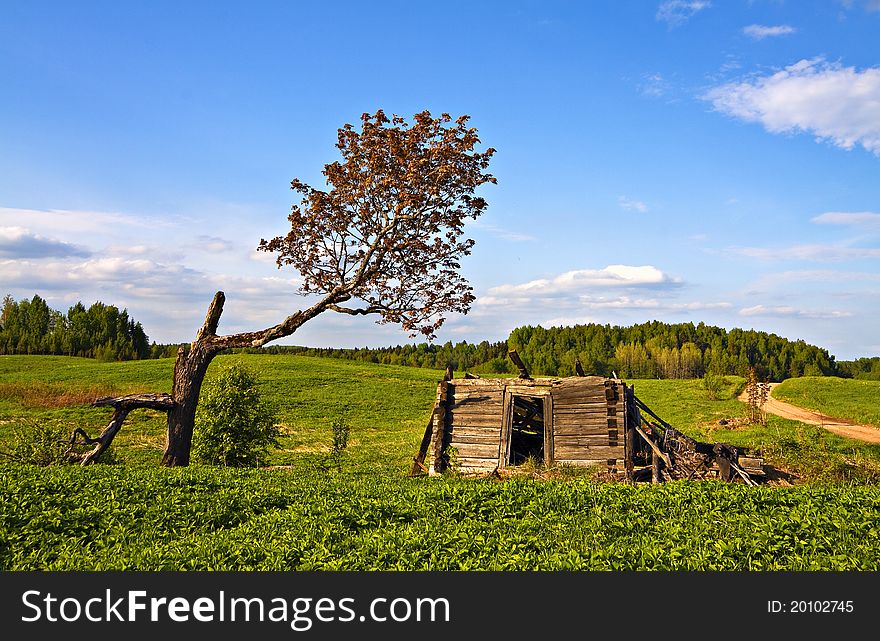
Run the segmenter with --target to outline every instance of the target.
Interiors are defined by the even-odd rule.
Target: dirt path
[[[771,395],[761,408],[765,411],[789,419],[796,420],[807,424],[819,426],[831,432],[841,436],[871,443],[880,444],[880,428],[852,423],[843,419],[834,418],[775,399]],[[748,396],[746,390],[737,398],[743,402],[748,403]],[[770,383],[771,393],[773,388],[780,383]]]

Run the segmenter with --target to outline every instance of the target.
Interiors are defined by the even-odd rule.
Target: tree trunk
[[[167,414],[167,430],[166,449],[163,455],[162,464],[170,467],[185,466],[189,464],[196,409],[202,384],[210,362],[219,350],[207,344],[206,339],[199,339],[190,346],[183,346],[179,348],[175,365],[172,395],[175,401],[174,406]]]
[[[216,334],[226,295],[221,291],[216,293],[208,309],[205,321],[194,342],[189,346],[179,348],[175,365],[172,396],[174,400],[174,407],[168,412],[166,449],[163,455],[162,464],[169,467],[185,466],[189,464],[196,413],[200,392],[208,368],[215,355],[226,348],[261,347],[267,342],[293,334],[300,325],[346,297],[337,290],[333,290],[323,299],[308,309],[296,312],[277,325],[260,331],[221,336]]]
[[[92,463],[112,442],[130,410],[140,407],[148,407],[167,411],[167,440],[161,464],[170,467],[185,466],[189,464],[196,413],[200,392],[208,368],[215,355],[226,348],[261,347],[268,342],[293,334],[302,324],[328,309],[340,310],[335,305],[350,298],[342,286],[332,290],[322,299],[308,309],[296,312],[277,325],[258,331],[218,337],[217,330],[225,299],[223,291],[216,293],[208,309],[205,321],[192,345],[179,347],[174,370],[172,395],[162,394],[133,395],[116,399],[98,399],[95,405],[113,405],[116,409],[109,425],[98,439],[91,439],[81,430],[75,431],[71,439],[71,446],[77,433],[81,433],[87,444],[97,443],[96,449],[83,459],[83,464]]]

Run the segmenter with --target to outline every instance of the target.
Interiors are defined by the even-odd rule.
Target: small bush
[[[71,427],[49,419],[39,419],[16,423],[11,426],[11,438],[8,444],[9,449],[3,452],[5,458],[21,463],[40,466],[63,465],[80,462],[76,456],[92,449],[94,446],[81,443],[74,445],[70,444]],[[109,465],[118,464],[119,460],[114,449],[110,447],[94,462]]]
[[[220,370],[214,378],[206,382],[201,394],[196,417],[193,448],[194,456],[203,463],[232,467],[251,467],[264,464],[270,447],[277,447],[280,433],[275,412],[260,395],[256,376],[241,365],[236,364]]]
[[[341,471],[343,455],[348,446],[348,442],[350,433],[350,425],[344,411],[333,421],[331,426],[332,430],[332,442],[330,456],[330,465]]]
[[[6,452],[7,457],[21,463],[43,466],[64,464],[68,461],[67,452],[70,431],[64,426],[56,422],[48,420],[31,420],[25,422],[13,424],[11,430],[11,439],[8,452]]]
[[[725,392],[725,388],[729,385],[729,381],[723,376],[715,374],[706,373],[703,377],[702,382],[702,387],[706,392],[709,399],[714,400],[720,400],[726,397]]]

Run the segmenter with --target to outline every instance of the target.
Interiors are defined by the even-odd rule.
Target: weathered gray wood
[[[519,371],[519,377],[523,379],[531,379],[531,376],[529,374],[525,365],[517,353],[515,349],[511,349],[508,353],[509,358],[511,359]]]
[[[461,444],[466,445],[491,445],[497,448],[500,443],[500,435],[496,435],[484,434],[480,435],[468,434],[462,434],[454,432],[451,438],[451,445],[456,447]]]
[[[596,425],[585,424],[577,425],[560,425],[558,422],[554,427],[554,434],[556,438],[571,436],[598,436],[607,440],[608,434],[608,429],[606,424]]]
[[[594,467],[598,466],[603,468],[608,467],[607,459],[556,459],[556,465],[568,465],[578,467]]]
[[[435,473],[440,473],[444,471],[444,466],[443,451],[447,435],[447,424],[446,419],[449,381],[443,380],[438,387],[438,395],[436,404],[435,417],[436,422],[432,446],[433,458],[433,469]]]
[[[660,449],[658,445],[639,427],[636,427],[635,430],[649,445],[657,456],[661,458],[668,468],[673,468],[672,462],[668,455]]]
[[[555,419],[554,421],[555,405],[552,394],[548,394],[544,399],[544,462],[548,465],[552,464],[555,460],[555,455],[554,451],[555,445],[555,437],[554,433]]]
[[[554,439],[556,443],[571,447],[581,447],[604,446],[608,445],[608,438],[607,433],[603,435],[598,434],[594,435],[561,435],[557,434]]]
[[[470,428],[482,428],[491,429],[500,425],[502,418],[500,414],[493,416],[479,416],[473,415],[469,417],[465,418],[453,415],[449,416],[449,423],[453,428],[458,426]]]
[[[576,377],[577,378],[570,377],[562,379],[558,379],[556,386],[560,388],[573,387],[604,387],[606,379],[602,376],[590,375],[592,376]]]
[[[425,465],[425,461],[432,439],[435,420],[434,416],[435,412],[433,409],[430,417],[417,454],[413,460],[413,466],[409,476],[415,476],[428,472],[427,467]]]
[[[481,458],[490,459],[494,461],[498,459],[500,442],[489,445],[458,442],[454,442],[450,445],[457,450],[459,458]]]
[[[607,459],[614,458],[623,459],[625,453],[622,445],[618,446],[599,446],[583,447],[562,445],[557,440],[555,447],[554,458],[557,460],[561,459],[568,460],[603,459]]]

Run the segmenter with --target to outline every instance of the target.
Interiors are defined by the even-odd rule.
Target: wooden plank
[[[452,446],[467,445],[491,445],[497,448],[500,443],[500,434],[496,436],[488,435],[485,434],[481,435],[463,434],[453,433],[451,443]]]
[[[604,389],[586,389],[564,388],[552,388],[552,393],[555,398],[562,399],[581,399],[598,402],[607,402]]]
[[[579,387],[604,387],[606,378],[601,376],[578,376],[576,377],[568,377],[558,380],[555,386],[560,388]]]
[[[511,431],[513,416],[513,395],[506,390],[504,391],[502,422],[501,445],[498,460],[498,464],[500,468],[506,466],[509,458],[509,449],[511,437]]]
[[[568,436],[600,436],[607,439],[608,435],[608,430],[606,425],[564,425],[554,424],[554,437],[557,438]]]
[[[607,413],[608,406],[605,402],[587,403],[569,401],[562,399],[554,398],[557,413],[577,413],[584,412]]]
[[[498,415],[496,416],[489,416],[481,417],[479,416],[463,417],[450,416],[450,425],[454,428],[459,426],[469,428],[485,428],[490,429],[499,427],[502,421],[502,417]]]
[[[514,385],[509,385],[505,388],[506,393],[512,394],[518,396],[534,397],[548,395],[550,394],[550,388],[547,386],[522,386],[518,384]]]
[[[569,426],[588,425],[605,426],[607,430],[607,423],[609,419],[605,414],[579,414],[575,415],[569,414],[556,414],[554,417],[556,426],[562,425]]]
[[[475,415],[496,415],[500,416],[502,411],[502,405],[499,401],[498,403],[481,402],[478,404],[473,404],[455,405],[449,410],[453,413],[460,416]]]
[[[434,473],[441,473],[444,467],[442,453],[448,437],[446,419],[449,381],[443,380],[438,386],[437,400],[435,406],[435,426],[432,447],[432,452],[433,464],[432,469]]]
[[[458,458],[490,458],[496,462],[499,454],[500,441],[489,445],[483,444],[478,444],[458,442],[453,442],[453,446],[458,450]]]
[[[517,368],[518,369],[520,378],[525,379],[530,379],[531,377],[525,365],[519,356],[515,349],[511,349],[507,352],[509,357]]]
[[[607,435],[560,435],[556,434],[553,442],[566,446],[575,447],[607,446],[609,440]]]
[[[570,447],[561,445],[558,441],[555,446],[554,459],[574,460],[595,459],[608,459],[612,458],[623,459],[625,454],[623,446],[595,446],[587,448],[583,447]]]
[[[458,398],[475,396],[494,395],[500,395],[506,386],[502,384],[488,385],[484,384],[476,386],[463,385],[459,384],[454,386],[450,392],[450,396]]]
[[[608,468],[607,459],[557,459],[556,462],[559,465],[569,465],[579,467],[586,467],[599,466],[604,468]]]
[[[635,430],[649,445],[652,449],[657,457],[661,458],[668,468],[673,468],[671,460],[667,454],[661,451],[657,445],[653,442],[641,428],[636,427]]]
[[[500,438],[501,434],[500,424],[497,424],[490,427],[484,427],[460,425],[453,426],[451,430],[451,434],[456,435],[487,436],[491,436],[494,438]]]

